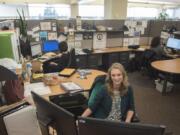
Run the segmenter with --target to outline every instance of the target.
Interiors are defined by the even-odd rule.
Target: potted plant
[[[163,10],[160,14],[159,12],[158,19],[162,20],[166,20],[168,18],[168,14]]]
[[[27,23],[24,13],[23,9],[21,13],[20,12],[17,8],[17,12],[19,16],[19,18],[17,22],[17,24],[20,30],[20,38],[19,36],[20,43],[21,53],[24,57],[28,58],[31,54],[30,44],[27,33]]]

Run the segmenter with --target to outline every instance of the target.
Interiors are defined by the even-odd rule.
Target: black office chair
[[[90,97],[92,92],[97,84],[97,83],[101,83],[103,85],[104,84],[106,79],[106,75],[100,75],[96,77],[90,89],[89,93],[89,97]]]
[[[18,78],[18,76],[13,72],[5,67],[0,65],[0,81],[14,80],[17,80]]]
[[[69,53],[69,61],[67,67],[76,68],[76,63],[75,50],[76,49],[72,48],[71,49]]]
[[[151,66],[151,64],[152,62],[160,59],[157,55],[156,52],[150,49],[149,49],[145,51],[142,56],[141,61],[141,69],[146,72],[147,72],[148,75],[153,78],[156,78],[156,72]]]

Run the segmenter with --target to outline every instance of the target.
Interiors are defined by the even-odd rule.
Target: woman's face
[[[112,69],[111,72],[111,78],[113,83],[113,87],[117,87],[120,86],[123,80],[123,76],[122,72],[118,69]]]

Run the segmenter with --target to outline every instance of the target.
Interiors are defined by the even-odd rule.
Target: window
[[[168,18],[174,18],[174,9],[167,9],[166,12],[168,14]]]
[[[31,19],[50,19],[54,18],[52,19],[65,18],[69,18],[70,16],[70,7],[69,5],[61,4],[47,5],[49,4],[30,4],[28,5],[29,9],[29,15]]]
[[[104,18],[104,6],[102,5],[79,5],[79,15],[83,18]]]
[[[180,8],[176,8],[178,9],[175,9],[174,14],[174,18],[180,18]]]
[[[17,5],[13,4],[15,5],[7,4],[0,4],[0,18],[3,19],[16,19],[18,17],[17,8],[20,12],[21,13],[22,13],[22,9],[23,10],[26,17],[28,16],[28,11],[26,7],[28,6],[21,4],[23,5],[18,4],[20,5]]]
[[[153,18],[158,17],[158,14],[159,12],[157,8],[153,8],[141,7],[129,7],[127,11],[127,17],[140,18]]]

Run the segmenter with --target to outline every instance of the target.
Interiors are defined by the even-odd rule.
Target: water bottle
[[[32,64],[31,63],[27,63],[26,66],[28,77],[31,78],[32,72],[31,74]]]

